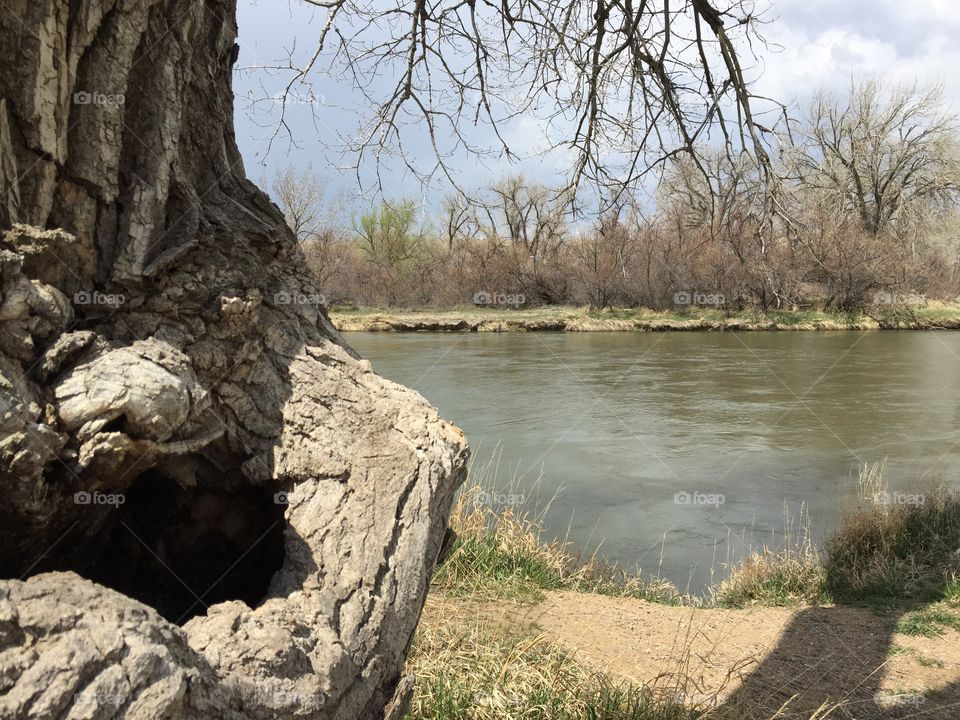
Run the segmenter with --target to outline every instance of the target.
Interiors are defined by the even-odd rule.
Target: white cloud
[[[960,47],[955,39],[960,33],[960,24],[954,0],[914,0],[908,3],[891,0],[840,2],[833,0],[780,0],[769,11],[770,23],[763,29],[771,44],[782,46],[783,51],[767,53],[758,89],[783,101],[802,100],[821,86],[841,93],[848,87],[851,76],[875,75],[892,82],[944,83],[946,97],[956,106],[960,106],[960,78],[955,71],[960,61]]]

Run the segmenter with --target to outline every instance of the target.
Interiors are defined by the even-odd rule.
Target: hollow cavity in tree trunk
[[[124,497],[124,503],[110,516],[109,526],[102,531],[108,538],[98,558],[90,567],[61,567],[56,569],[76,569],[89,578],[151,606],[172,623],[181,624],[205,612],[210,605],[235,599],[255,608],[267,594],[270,580],[283,564],[283,504],[274,500],[278,496],[269,489],[243,485],[229,491],[218,488],[183,488],[171,480],[151,471],[139,477]]]

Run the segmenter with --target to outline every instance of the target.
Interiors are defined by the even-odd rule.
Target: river
[[[723,576],[726,564],[761,546],[779,547],[797,536],[802,517],[808,517],[812,537],[819,542],[839,525],[842,508],[856,502],[858,467],[883,460],[891,490],[918,493],[939,481],[960,485],[960,332],[849,332],[721,333],[349,333],[345,338],[384,376],[416,389],[464,430],[474,450],[475,466],[497,464],[498,485],[523,496],[527,508],[545,508],[545,525],[550,536],[566,537],[586,552],[596,550],[626,570],[670,579],[682,590],[698,593]],[[495,501],[511,500],[504,491]]]

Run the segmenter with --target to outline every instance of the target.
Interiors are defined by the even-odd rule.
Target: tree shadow
[[[846,606],[814,606],[799,611],[785,627],[774,650],[761,661],[720,707],[719,717],[789,720],[810,720],[814,718],[837,718],[862,720],[920,718],[927,720],[957,720],[960,716],[960,681],[939,686],[919,687],[891,667],[891,659],[901,650],[894,641],[898,623],[910,610],[903,608],[883,610]],[[928,658],[925,662],[940,662],[940,658]],[[921,662],[912,656],[910,662]]]

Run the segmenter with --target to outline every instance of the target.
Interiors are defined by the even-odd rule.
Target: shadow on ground
[[[798,612],[785,628],[775,649],[744,678],[742,684],[723,702],[723,709],[731,711],[729,715],[786,720],[808,720],[821,717],[830,708],[829,718],[865,720],[920,718],[927,720],[960,720],[960,681],[938,687],[909,687],[909,679],[900,684],[889,660],[898,650],[894,642],[898,622],[907,614],[905,610],[879,610],[873,614],[860,608],[838,607],[811,607]]]

